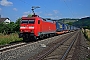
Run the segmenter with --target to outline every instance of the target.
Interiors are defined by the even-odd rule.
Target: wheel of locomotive
[[[47,38],[47,34],[44,34],[44,38]]]
[[[29,42],[31,40],[29,38],[23,37],[23,41],[25,42]]]
[[[30,41],[30,37],[29,34],[24,34],[23,37],[23,41],[25,42],[29,42]]]
[[[39,38],[40,39],[42,40],[44,37],[43,35],[40,35]]]
[[[54,37],[54,33],[53,32],[52,37]]]
[[[50,37],[54,36],[52,35],[54,34],[50,34]]]
[[[33,38],[34,41],[37,41],[37,37],[35,35]]]
[[[47,38],[49,38],[49,34],[47,34]]]
[[[25,42],[25,37],[23,37],[23,42]]]

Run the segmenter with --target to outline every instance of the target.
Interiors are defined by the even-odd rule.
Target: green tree
[[[30,14],[26,17],[32,17],[32,15]]]
[[[68,22],[70,23],[66,23],[69,25],[73,25],[73,22]]]
[[[17,19],[15,23],[15,27],[14,30],[18,32],[19,32],[20,25],[21,19],[20,17],[19,19]]]
[[[7,24],[7,26],[9,30],[7,31],[11,32],[15,32],[14,27],[15,29],[16,25],[14,22],[10,22],[10,24]]]
[[[90,28],[90,17],[84,17],[86,18],[82,18],[77,21],[73,23],[73,25],[81,28]]]
[[[9,29],[8,24],[0,23],[0,33],[4,33],[3,32],[7,33]]]
[[[20,24],[21,20],[21,18],[18,18],[15,23],[16,24]]]

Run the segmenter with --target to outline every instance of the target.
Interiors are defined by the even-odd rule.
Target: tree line
[[[19,33],[20,25],[21,18],[19,18],[15,21],[17,22],[10,22],[9,24],[1,23],[0,24],[0,33],[8,34],[17,32],[18,33]],[[26,17],[31,17],[33,15],[30,14]]]
[[[72,24],[77,27],[86,29],[90,29],[90,17],[84,17],[86,18],[82,18],[77,21]]]
[[[11,22],[7,24],[5,23],[0,23],[0,33],[8,34],[12,33],[19,32],[19,26],[20,28],[19,24],[20,25],[21,18],[20,18],[15,21],[17,22]]]

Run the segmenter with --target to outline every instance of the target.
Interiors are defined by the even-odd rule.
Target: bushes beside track
[[[11,43],[19,41],[23,41],[22,40],[21,38],[18,38],[18,33],[14,33],[7,35],[3,35],[5,34],[0,33],[0,45],[10,44]]]
[[[84,29],[83,32],[85,37],[89,42],[90,40],[90,30],[88,29]]]
[[[82,29],[82,33],[83,31],[85,38],[88,40],[87,43],[90,48],[90,30],[88,29]],[[90,49],[88,49],[88,53],[87,60],[90,60]]]

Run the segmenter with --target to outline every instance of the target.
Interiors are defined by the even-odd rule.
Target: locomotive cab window
[[[35,22],[35,20],[22,20],[21,23],[24,24],[34,24]]]
[[[22,20],[21,23],[23,24],[27,24],[28,22],[28,20]]]
[[[40,20],[38,20],[38,24],[40,24]]]
[[[35,22],[35,20],[29,20],[29,24],[34,24]]]

